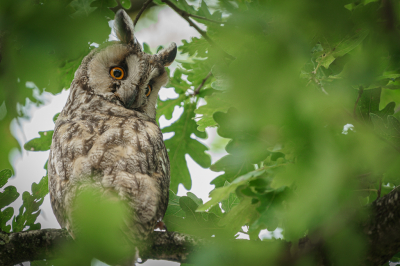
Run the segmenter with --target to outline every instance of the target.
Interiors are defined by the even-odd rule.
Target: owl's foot
[[[167,231],[167,228],[164,222],[163,221],[159,221],[156,225],[154,229],[157,230],[155,229],[163,230]]]

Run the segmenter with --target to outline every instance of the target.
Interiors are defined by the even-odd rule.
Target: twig
[[[186,16],[187,18],[190,17],[195,18],[203,20],[214,23],[221,25],[219,24],[229,24],[231,23],[220,21],[219,21],[211,19],[201,16],[195,15],[180,9],[177,7],[171,2],[171,4],[167,3],[167,5],[169,5],[172,9],[172,7],[173,4],[176,8],[177,9],[173,8],[178,14],[185,18]],[[165,1],[162,2],[166,3]],[[178,9],[179,11],[175,10]]]
[[[230,24],[227,22],[219,21],[210,19],[205,17],[200,16],[188,13],[188,12],[181,10],[184,12],[185,16],[186,16],[199,19],[214,23],[219,24],[219,25],[222,24]]]
[[[359,89],[358,97],[356,101],[354,106],[353,113],[354,118],[357,118],[356,109],[356,108],[361,97],[363,93],[363,88],[362,85]]]
[[[377,192],[377,198],[380,198],[381,194],[382,184],[382,179],[380,179],[379,182],[379,188]]]
[[[144,3],[142,7],[136,16],[134,22],[133,21],[134,26],[136,25],[140,17],[144,11],[148,6],[149,5],[151,4],[153,0],[148,0],[145,2]]]
[[[109,7],[109,9],[116,13],[118,10],[123,9],[128,13],[133,12],[140,9],[139,13],[139,17],[144,10],[146,8],[151,4],[152,1],[150,1],[150,3],[146,3],[148,2],[146,1],[130,0],[131,5],[130,8],[127,9],[123,7],[120,1],[121,0],[116,0],[117,4],[117,6],[113,7]],[[145,3],[143,5],[141,8],[141,3]],[[145,8],[143,7],[145,4],[146,6]],[[136,18],[134,24],[136,24]],[[141,10],[143,9],[143,11]]]
[[[378,190],[376,189],[357,189],[359,190],[354,190],[355,192],[368,191],[378,192]]]
[[[117,2],[117,6],[113,7],[109,7],[109,9],[113,11],[115,13],[120,9],[124,9],[120,2],[120,0],[114,0]]]
[[[203,79],[201,84],[195,89],[192,95],[194,96],[198,95],[200,90],[204,85],[207,80],[212,76],[212,72],[210,71],[207,76]]]
[[[189,23],[189,25],[195,28],[210,44],[212,46],[216,48],[222,52],[225,56],[232,60],[236,59],[235,58],[235,57],[227,53],[220,48],[214,41],[210,39],[206,32],[200,29],[190,18],[187,12],[184,11],[180,9],[174,4],[171,1],[167,0],[160,0],[165,3],[170,7],[176,12]]]

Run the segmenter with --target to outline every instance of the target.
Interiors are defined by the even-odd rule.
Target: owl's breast
[[[149,121],[144,121],[133,118],[129,119],[125,118],[114,118],[114,119],[94,124],[89,121],[80,121],[61,124],[56,130],[53,137],[53,141],[56,169],[57,174],[63,179],[69,180],[87,175],[99,174],[100,172],[104,175],[112,174],[118,171],[125,171],[129,173],[139,173],[152,175],[157,172],[164,174],[168,174],[165,165],[169,161],[163,160],[160,165],[160,154],[165,156],[164,152],[165,148],[162,138],[162,134],[158,126]]]
[[[90,183],[97,187],[107,189],[112,188],[124,199],[130,202],[132,206],[139,215],[138,217],[145,223],[161,219],[164,214],[168,200],[169,174],[169,162],[167,154],[159,127],[151,121],[145,121],[134,117],[130,118],[122,117],[113,117],[107,120],[96,120],[92,119],[61,122],[54,132],[49,171],[49,179],[50,192],[57,203],[64,212],[68,212],[68,206],[72,206],[74,196],[79,188],[84,183]]]

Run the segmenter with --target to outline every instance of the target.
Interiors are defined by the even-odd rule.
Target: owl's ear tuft
[[[114,29],[119,40],[124,43],[133,45],[135,42],[134,31],[134,27],[133,23],[131,19],[126,12],[122,9],[121,9],[119,10],[118,10],[115,16],[114,25]]]
[[[175,43],[171,43],[167,48],[165,48],[159,52],[158,51],[157,56],[164,66],[168,66],[172,64],[172,63],[175,59],[177,52],[177,47]]]

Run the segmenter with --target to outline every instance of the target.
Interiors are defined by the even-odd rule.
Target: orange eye
[[[147,97],[149,96],[152,90],[152,87],[149,85],[148,84],[145,92],[145,93]]]
[[[122,80],[120,79],[124,78],[124,70],[120,67],[112,67],[110,71],[110,75],[114,78],[118,80]]]

